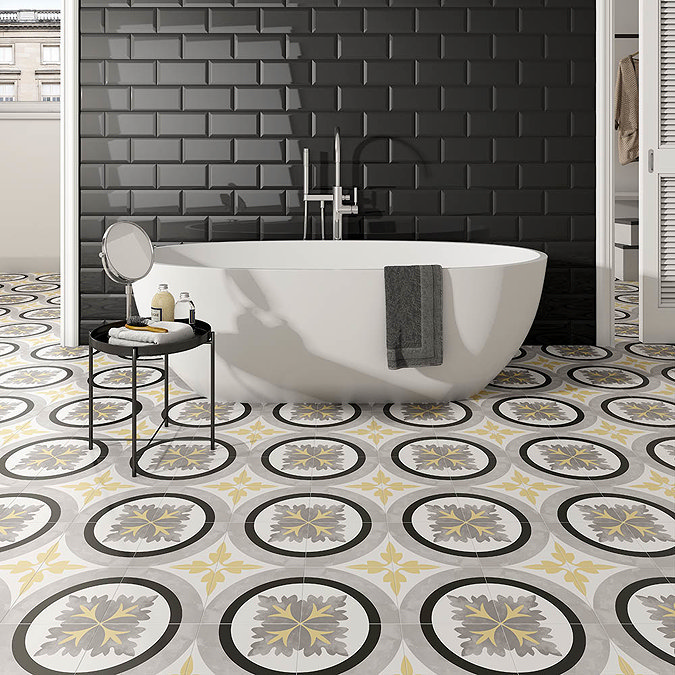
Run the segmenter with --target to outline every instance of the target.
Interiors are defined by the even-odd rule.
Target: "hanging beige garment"
[[[615,90],[615,127],[618,131],[618,156],[621,164],[625,165],[638,160],[639,148],[639,115],[638,74],[639,62],[631,56],[622,59],[619,64]]]

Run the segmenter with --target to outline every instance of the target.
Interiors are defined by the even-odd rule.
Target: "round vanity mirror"
[[[115,282],[127,284],[138,280],[146,276],[150,271],[153,265],[154,251],[151,240],[144,230],[134,223],[125,221],[119,221],[109,226],[103,237],[101,257],[105,271]]]

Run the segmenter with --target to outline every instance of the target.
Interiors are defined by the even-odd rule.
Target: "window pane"
[[[13,50],[12,46],[0,46],[0,63],[13,63]]]
[[[16,89],[14,83],[0,83],[0,101],[14,101],[16,97]]]
[[[45,63],[60,63],[60,48],[57,44],[56,46],[43,46],[43,59]]]
[[[60,82],[54,82],[52,83],[42,83],[42,101],[49,101],[56,102],[60,101]]]

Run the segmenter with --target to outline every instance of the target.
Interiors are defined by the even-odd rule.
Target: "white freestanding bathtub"
[[[406,402],[460,400],[478,392],[504,367],[524,340],[536,313],[544,279],[546,256],[536,250],[486,244],[404,241],[279,241],[203,243],[158,247],[152,272],[133,286],[140,315],[150,314],[150,301],[159,283],[167,283],[175,297],[188,290],[196,305],[196,317],[211,324],[216,334],[216,397],[222,401],[275,402]],[[436,263],[443,267],[443,365],[390,371],[387,366],[383,266]],[[207,396],[209,391],[208,348],[200,348],[171,358],[171,367],[194,391]]]

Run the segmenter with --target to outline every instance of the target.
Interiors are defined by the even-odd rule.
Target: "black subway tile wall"
[[[342,130],[342,184],[360,188],[360,214],[345,220],[346,238],[490,242],[531,247],[550,255],[541,309],[527,341],[531,343],[592,343],[594,339],[594,4],[593,0],[170,0],[154,3],[135,0],[81,0],[81,335],[102,321],[119,318],[123,310],[122,288],[104,278],[97,255],[104,227],[123,217],[139,222],[157,243],[302,238],[301,148],[311,148],[313,189],[325,191],[334,182],[332,131],[337,124]],[[319,217],[313,214],[314,237],[319,235]]]

